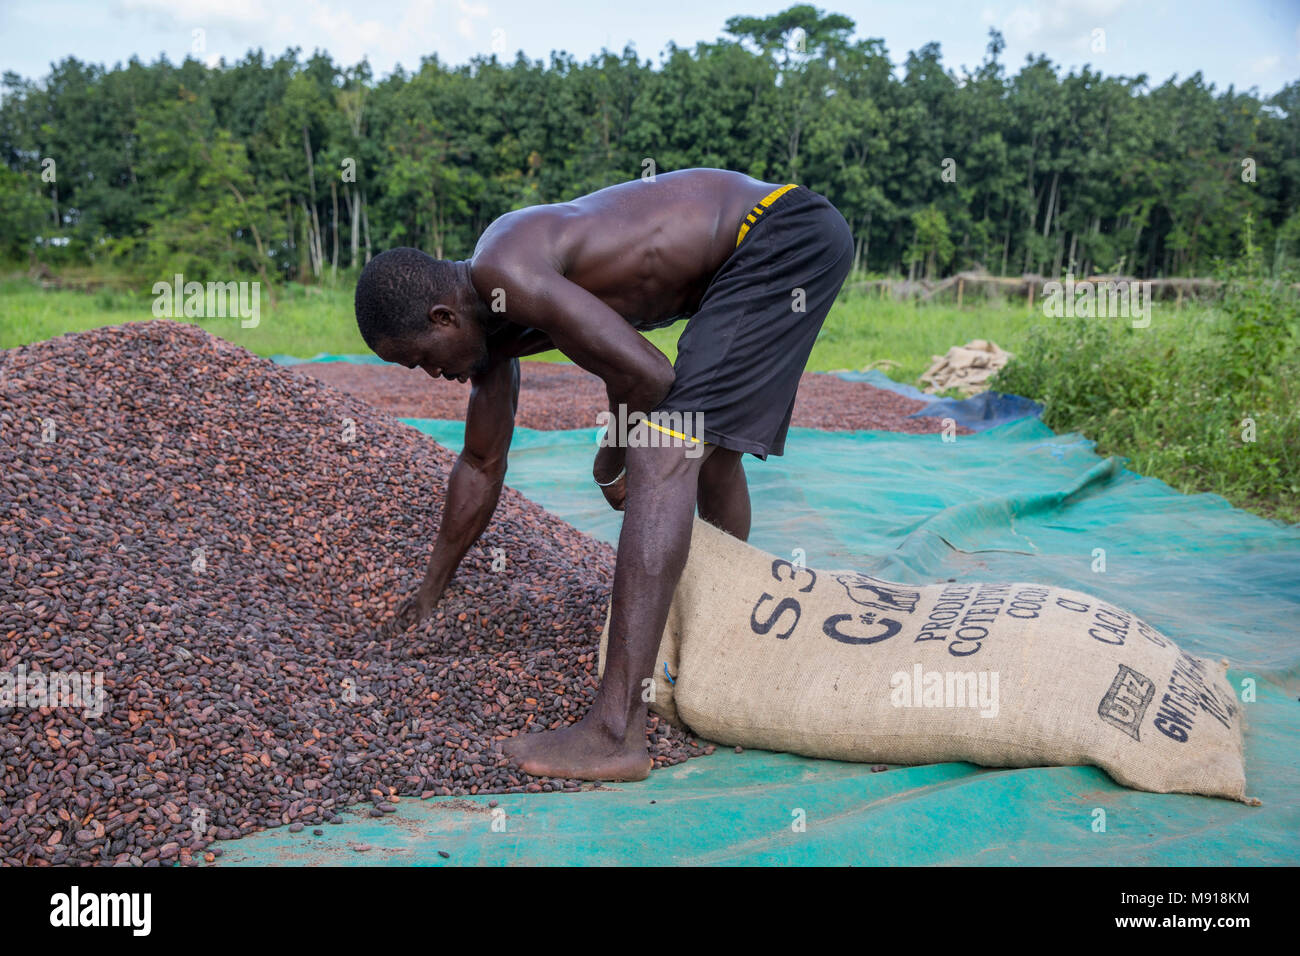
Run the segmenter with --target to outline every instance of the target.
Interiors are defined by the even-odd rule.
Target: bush
[[[1300,520],[1300,349],[1300,297],[1284,283],[1251,276],[1248,264],[1229,272],[1222,306],[1195,311],[1173,323],[1158,305],[1149,328],[1135,329],[1121,319],[1078,319],[1037,326],[1012,361],[992,383],[994,389],[1030,396],[1045,404],[1044,422],[1057,431],[1078,431],[1097,441],[1099,453],[1126,456],[1135,471],[1162,479],[1182,492],[1214,491],[1240,507],[1292,522]]]

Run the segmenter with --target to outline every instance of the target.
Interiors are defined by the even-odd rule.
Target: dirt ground
[[[464,420],[470,385],[431,379],[421,370],[389,365],[338,363],[306,363],[290,366],[293,372],[311,376],[351,394],[397,417]],[[794,426],[830,430],[886,430],[918,434],[939,432],[941,418],[907,418],[924,403],[860,382],[850,382],[831,374],[807,373],[803,374],[792,420]],[[523,361],[517,425],[538,430],[562,430],[597,426],[596,414],[609,408],[604,385],[597,377],[574,365]]]

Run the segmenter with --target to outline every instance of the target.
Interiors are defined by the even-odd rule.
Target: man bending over
[[[523,771],[535,775],[600,780],[642,780],[650,771],[642,681],[651,676],[668,609],[687,556],[694,513],[740,539],[748,537],[751,509],[741,456],[782,455],[800,378],[816,338],[851,264],[854,244],[846,221],[825,198],[802,186],[765,183],[729,170],[690,169],[609,187],[569,202],[529,207],[503,215],[485,229],[470,260],[442,262],[411,248],[386,251],[367,264],[356,289],[356,317],[365,342],[384,360],[471,384],[463,448],[450,476],[442,520],[424,581],[396,615],[399,626],[429,617],[462,558],[488,525],[502,488],[518,399],[520,356],[555,348],[605,382],[614,421],[645,415],[624,443],[602,443],[592,475],[611,505],[624,511],[613,587],[609,643],[604,676],[591,709],[578,723],[558,730],[520,735],[504,743],[504,751]],[[687,318],[674,364],[639,333]]]

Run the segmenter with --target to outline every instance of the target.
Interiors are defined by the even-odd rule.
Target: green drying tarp
[[[1122,788],[1095,767],[992,769],[961,763],[888,769],[756,752],[721,752],[655,773],[646,782],[602,786],[579,794],[502,795],[494,813],[484,797],[402,801],[394,820],[352,814],[319,837],[280,829],[224,844],[226,863],[451,864],[1050,864],[1151,865],[1295,864],[1300,861],[1297,752],[1300,730],[1300,528],[1257,518],[1212,495],[1184,495],[1095,454],[1091,443],[1077,435],[1058,436],[1037,420],[1023,420],[949,442],[936,435],[791,429],[785,457],[746,461],[754,509],[752,543],[781,556],[801,551],[810,567],[854,568],[899,581],[978,580],[1037,581],[1087,591],[1135,612],[1194,654],[1226,658],[1245,713],[1247,790],[1262,807],[1197,796],[1149,794]],[[589,478],[596,431],[542,432],[516,430],[507,483],[586,532],[615,543],[621,517],[609,509]],[[463,423],[406,420],[448,447],[460,449]]]

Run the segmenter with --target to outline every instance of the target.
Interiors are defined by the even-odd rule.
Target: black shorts
[[[692,433],[721,447],[764,458],[783,453],[799,382],[819,331],[851,267],[854,245],[849,225],[827,198],[796,184],[770,194],[739,223],[738,245],[710,282],[700,304],[679,339],[673,388],[653,412],[689,416],[701,426]]]

